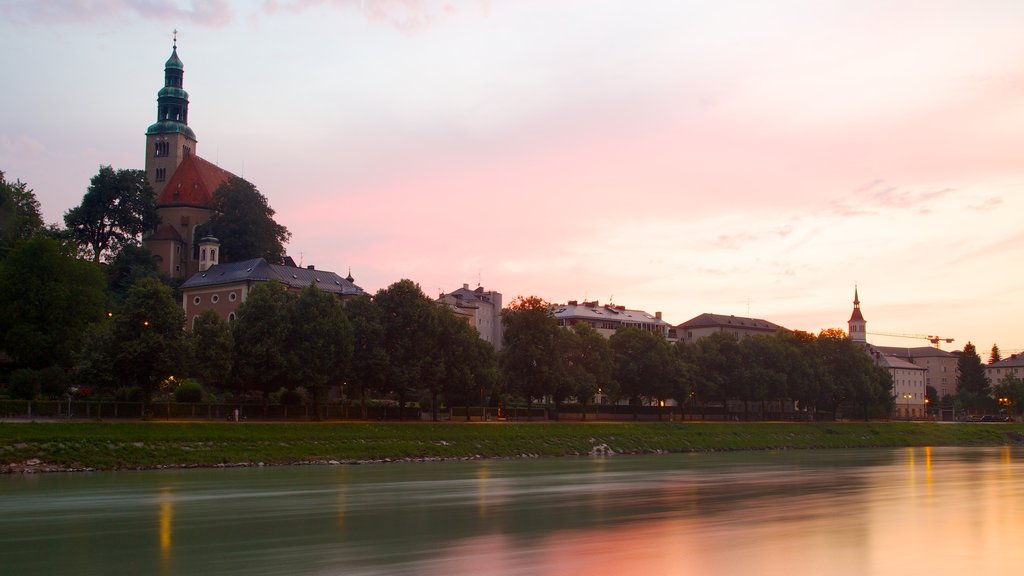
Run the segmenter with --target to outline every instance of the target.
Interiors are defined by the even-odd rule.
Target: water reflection
[[[690,455],[332,467],[177,471],[0,477],[0,552],[7,574],[112,573],[213,574],[404,574],[456,576],[474,574],[732,574],[777,575],[949,573],[1005,570],[1024,561],[1017,543],[1024,533],[1020,448],[988,449],[914,449]]]

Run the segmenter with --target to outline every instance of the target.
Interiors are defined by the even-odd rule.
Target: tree
[[[234,339],[229,325],[214,310],[206,309],[196,319],[187,338],[192,368],[188,374],[199,378],[204,385],[225,389],[229,384],[234,358]]]
[[[283,264],[285,253],[284,245],[290,240],[291,233],[273,219],[275,212],[269,205],[267,198],[251,183],[239,177],[232,177],[217,188],[213,194],[213,207],[216,212],[207,222],[196,228],[196,239],[211,236],[216,237],[221,243],[220,261],[227,263],[262,257],[272,264]]]
[[[586,420],[586,406],[600,393],[614,396],[616,383],[613,377],[614,365],[613,353],[608,341],[588,323],[580,322],[565,332],[571,336],[567,341],[568,377],[573,394],[580,405],[583,419]]]
[[[31,368],[41,368],[52,365],[69,366],[82,343],[87,326],[103,318],[106,308],[105,284],[102,273],[96,264],[77,260],[57,241],[42,235],[20,244],[0,263],[0,347],[19,365]]]
[[[550,394],[560,382],[565,380],[564,366],[560,349],[560,329],[548,303],[537,296],[522,297],[518,296],[502,313],[502,322],[504,326],[504,345],[499,357],[502,374],[512,392],[522,397],[528,404],[528,414],[534,400]]]
[[[467,421],[469,417],[469,407],[477,396],[483,401],[484,391],[492,385],[495,377],[493,345],[481,339],[476,329],[462,318],[458,317],[446,305],[438,304],[437,308],[439,332],[436,339],[435,349],[438,353],[440,380],[436,385],[431,387],[433,417],[437,419],[437,392],[441,393],[449,407],[460,404],[466,407]]]
[[[820,354],[827,385],[819,391],[824,395],[820,402],[827,405],[833,410],[838,412],[845,407],[857,407],[866,420],[872,413],[887,415],[891,413],[893,400],[891,376],[887,370],[875,364],[865,348],[852,340],[840,329],[825,329],[818,335],[817,348]]]
[[[32,189],[28,188],[26,183],[20,181],[10,182],[5,180],[4,173],[0,170],[0,258],[4,257],[18,242],[28,240],[44,228],[41,212],[40,205]]]
[[[717,332],[696,341],[694,355],[697,367],[693,390],[695,400],[700,403],[703,417],[708,401],[718,400],[724,403],[731,395],[736,375],[741,359],[737,335],[727,332]]]
[[[320,406],[327,388],[332,385],[341,385],[350,366],[353,348],[352,328],[337,297],[310,285],[302,290],[299,295],[288,303],[286,312],[287,324],[286,356],[290,388],[300,385],[308,389],[312,402],[314,419],[320,419]]]
[[[812,333],[797,331],[776,333],[776,337],[782,345],[782,364],[785,368],[787,396],[803,411],[810,412],[809,417],[813,417],[813,412],[818,406],[818,401],[828,395],[823,390],[828,379],[824,376],[824,369],[818,350],[816,337]]]
[[[109,166],[101,166],[98,173],[93,177],[80,205],[69,210],[64,216],[65,224],[77,245],[97,263],[101,257],[120,250],[123,245],[138,241],[143,233],[156,227],[158,220],[155,209],[155,197],[144,171],[129,169],[115,170]]]
[[[394,394],[398,398],[400,409],[404,409],[408,396],[421,384],[424,377],[433,378],[433,343],[429,337],[438,333],[436,304],[424,295],[418,284],[406,278],[378,291],[374,299],[380,311],[383,330],[383,347],[387,355],[388,361],[384,371],[386,391]]]
[[[286,314],[287,304],[293,297],[280,282],[264,282],[254,286],[245,301],[236,311],[236,319],[231,327],[235,345],[235,359],[231,379],[236,386],[244,390],[253,390],[262,393],[265,411],[269,401],[269,394],[277,391],[288,382],[287,373],[288,320]]]
[[[642,399],[665,400],[672,392],[675,375],[675,359],[671,353],[668,343],[661,334],[630,327],[617,330],[608,341],[614,355],[614,376],[621,393],[628,397],[634,409],[634,418],[638,417],[637,408],[642,404]]]
[[[740,397],[744,402],[744,418],[749,419],[749,402],[760,400],[762,404],[762,418],[767,417],[766,399],[780,399],[787,396],[787,378],[784,361],[785,357],[783,343],[774,335],[754,335],[743,338],[740,342],[740,353],[743,360],[737,372],[738,376]]]
[[[992,392],[999,403],[1004,406],[1007,411],[1007,415],[1013,418],[1019,416],[1024,408],[1024,380],[1017,378],[1008,372],[993,388]]]
[[[179,303],[174,300],[170,289],[155,278],[142,278],[129,290],[125,302],[114,312],[112,324],[112,342],[114,349],[111,355],[114,373],[127,384],[137,386],[143,391],[144,405],[148,406],[159,386],[182,368],[184,353],[184,314]]]
[[[1000,351],[998,345],[994,343],[991,349],[990,356],[988,362],[990,365],[998,362],[1002,360],[1001,352]]]
[[[361,417],[365,419],[367,415],[367,399],[370,391],[383,388],[386,383],[386,372],[388,364],[388,357],[385,347],[384,327],[380,309],[369,295],[362,295],[347,302],[345,308],[353,330],[354,344],[351,369],[348,382],[350,387],[356,391],[360,401]]]
[[[141,278],[148,277],[160,277],[159,272],[150,252],[142,246],[132,242],[123,245],[106,267],[107,283],[109,292],[114,302],[118,304],[123,302],[129,289]],[[160,278],[167,283],[166,279]]]
[[[966,407],[976,409],[984,409],[990,401],[990,382],[985,374],[984,367],[974,345],[969,341],[964,347],[963,351],[958,353],[957,374],[957,391]]]

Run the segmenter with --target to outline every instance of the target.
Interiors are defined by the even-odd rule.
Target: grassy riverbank
[[[891,422],[859,423],[466,423],[158,423],[154,422],[22,423],[0,423],[0,472],[99,469],[124,469],[202,466],[265,465],[445,458],[561,456],[586,454],[603,445],[617,453],[919,446],[986,446],[1024,443],[1024,424],[951,424]]]

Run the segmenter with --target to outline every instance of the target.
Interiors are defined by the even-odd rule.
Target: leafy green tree
[[[151,254],[146,248],[134,242],[130,242],[121,246],[121,248],[106,266],[107,286],[112,299],[117,305],[123,302],[129,289],[141,278],[148,277],[157,277],[168,284],[169,279],[161,278]]]
[[[109,317],[88,326],[85,332],[83,345],[75,356],[74,363],[74,378],[77,383],[91,388],[100,396],[113,394],[119,383],[114,374],[113,365],[113,356],[115,349],[113,338],[113,313]]]
[[[87,327],[102,318],[106,310],[105,284],[102,273],[96,264],[75,259],[59,242],[44,236],[38,236],[18,245],[0,264],[0,347],[19,365],[32,368],[41,368],[55,364],[65,368],[71,365],[75,354],[81,345]]]
[[[31,402],[39,397],[41,392],[41,386],[40,371],[35,369],[27,368],[21,368],[13,371],[10,376],[7,385],[7,392],[12,398]]]
[[[534,401],[551,393],[565,378],[565,369],[560,344],[561,338],[557,322],[548,303],[537,296],[523,297],[519,296],[501,313],[504,327],[504,345],[499,356],[502,374],[511,392],[520,396],[528,403],[528,415]]]
[[[588,323],[580,322],[565,332],[571,336],[567,339],[568,371],[568,379],[571,385],[572,393],[580,405],[583,419],[586,420],[587,414],[586,406],[600,393],[615,397],[617,384],[613,377],[615,364],[612,350],[607,340]]]
[[[236,311],[236,319],[231,325],[235,346],[235,358],[231,380],[240,389],[257,391],[262,394],[265,412],[270,396],[288,383],[288,319],[286,313],[287,305],[293,297],[281,283],[273,282],[256,284],[249,293],[245,301]]]
[[[666,400],[671,394],[675,377],[675,359],[667,342],[661,334],[630,327],[617,330],[608,341],[614,355],[614,377],[621,393],[630,399],[630,404],[634,409],[634,419],[638,416],[637,410],[644,398],[655,400]]]
[[[286,314],[287,323],[286,357],[291,388],[301,385],[306,388],[312,402],[314,419],[321,419],[320,407],[329,386],[342,384],[350,366],[353,349],[353,339],[352,328],[337,297],[310,285],[302,290],[299,295],[288,303]]]
[[[1024,380],[1017,378],[1011,373],[1007,373],[993,386],[992,393],[1000,404],[1004,406],[1007,411],[1007,415],[1014,418],[1020,416],[1024,407]]]
[[[43,230],[44,226],[41,214],[40,205],[32,189],[28,188],[26,183],[20,181],[10,182],[5,179],[4,173],[0,170],[0,259],[6,256],[10,249],[19,242],[27,240]]]
[[[876,365],[865,348],[847,337],[844,331],[837,329],[826,329],[819,334],[817,342],[828,384],[822,391],[828,393],[831,397],[821,400],[837,412],[844,408],[853,409],[859,408],[864,418],[868,419],[872,412],[890,414],[892,405],[892,382],[888,371]]]
[[[187,340],[191,363],[190,375],[198,378],[204,385],[220,388],[229,387],[234,358],[234,339],[230,325],[221,318],[215,311],[206,309],[197,317],[187,336]]]
[[[138,241],[143,233],[156,227],[158,220],[156,213],[154,195],[144,171],[131,169],[115,170],[109,166],[101,166],[98,173],[93,177],[80,205],[68,211],[64,216],[65,224],[74,240],[84,252],[98,263],[102,256],[119,251],[123,245]]]
[[[466,407],[467,420],[469,416],[469,408],[478,398],[482,401],[485,389],[493,385],[494,375],[494,361],[493,346],[481,339],[477,330],[463,319],[455,315],[447,306],[437,304],[438,324],[438,333],[435,340],[436,367],[439,367],[440,378],[435,385],[431,386],[433,418],[437,420],[437,393],[442,394],[448,406],[462,405]]]
[[[697,340],[694,344],[697,369],[693,392],[696,401],[700,402],[703,418],[705,414],[707,403],[716,400],[724,403],[732,394],[741,360],[739,342],[735,334],[727,332],[717,332]]]
[[[151,403],[153,395],[167,379],[182,367],[184,356],[184,314],[180,305],[173,297],[170,289],[155,278],[142,278],[129,290],[125,303],[115,311],[112,322],[112,342],[114,349],[111,355],[114,372],[121,381],[130,386],[137,386],[142,390],[146,407]]]
[[[348,386],[360,399],[361,417],[365,419],[367,415],[367,402],[370,391],[383,389],[387,381],[388,356],[385,347],[385,338],[382,314],[379,307],[369,295],[362,295],[347,302],[345,309],[353,329],[354,343],[351,369],[348,380]]]
[[[400,409],[404,409],[408,397],[423,383],[422,378],[435,378],[437,373],[436,358],[431,340],[423,335],[437,335],[438,316],[435,303],[424,295],[419,285],[406,278],[378,291],[374,299],[380,311],[384,338],[383,346],[388,358],[384,373],[386,390],[398,398]]]
[[[991,401],[990,394],[990,383],[985,373],[981,359],[972,343],[968,341],[962,352],[958,352],[957,377],[957,392],[966,408],[978,410],[986,408]]]
[[[747,336],[740,341],[740,353],[742,361],[737,371],[739,398],[744,401],[744,418],[749,420],[749,406],[751,402],[760,400],[762,404],[761,417],[767,417],[766,402],[768,398],[779,399],[787,396],[787,376],[785,368],[783,343],[773,334]]]
[[[818,406],[819,399],[830,396],[823,388],[827,386],[828,379],[824,376],[824,368],[818,350],[816,336],[810,333],[798,331],[776,333],[776,337],[782,345],[782,364],[785,368],[787,396],[801,409],[810,413],[808,417],[813,417],[813,412]]]
[[[267,198],[251,183],[241,178],[231,177],[213,192],[213,207],[217,212],[206,222],[196,228],[196,238],[214,236],[221,242],[219,261],[227,263],[262,257],[271,263],[282,264],[285,254],[285,246],[292,233],[273,219],[275,212],[269,205]]]

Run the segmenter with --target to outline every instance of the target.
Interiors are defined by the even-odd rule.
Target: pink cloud
[[[136,15],[145,19],[189,23],[203,26],[220,27],[232,22],[233,13],[228,0],[192,0],[190,7],[181,8],[175,0],[66,0],[55,2],[39,2],[35,0],[15,0],[6,9],[7,15],[16,21],[34,24],[58,24],[94,21],[124,14]]]

